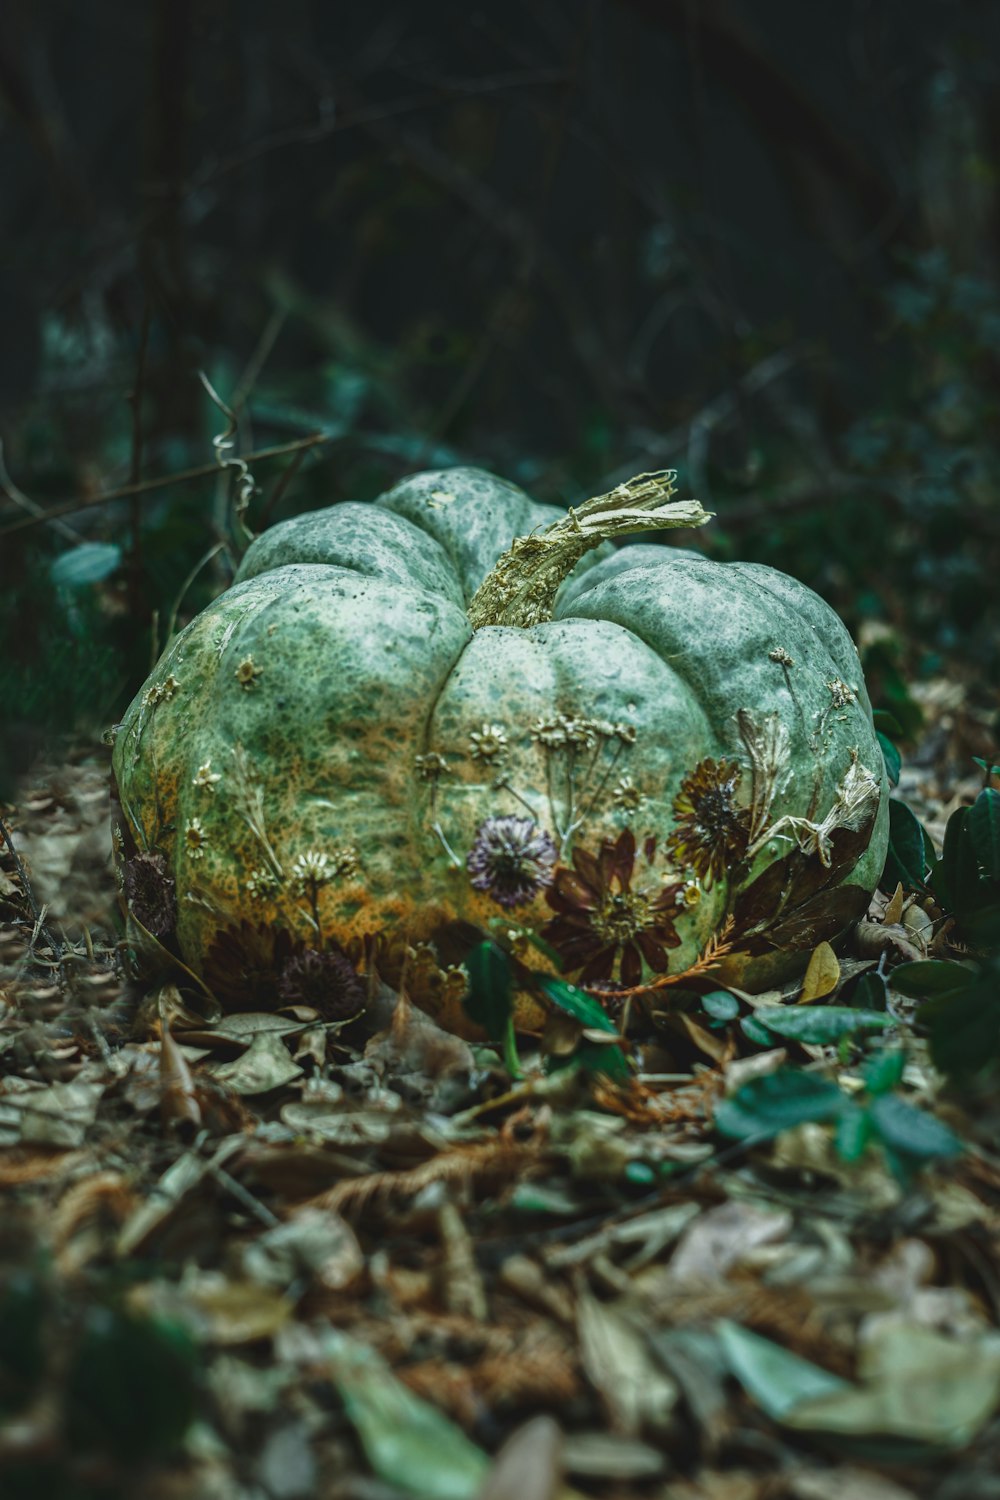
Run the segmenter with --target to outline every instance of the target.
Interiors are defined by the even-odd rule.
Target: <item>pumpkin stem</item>
[[[516,538],[477,590],[467,609],[473,629],[488,625],[526,627],[551,619],[558,588],[585,554],[613,536],[666,528],[699,526],[712,518],[697,500],[672,502],[676,470],[663,470],[634,477],[608,493],[590,499],[542,531]]]

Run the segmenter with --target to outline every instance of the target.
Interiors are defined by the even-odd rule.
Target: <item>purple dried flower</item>
[[[334,1020],[347,1019],[364,1009],[367,996],[366,985],[344,953],[333,950],[323,951],[307,948],[289,959],[283,969],[278,985],[278,992],[284,1004],[303,1004]]]
[[[528,902],[551,883],[553,868],[557,859],[557,849],[550,835],[531,819],[512,815],[500,817],[488,816],[480,826],[466,862],[474,889],[486,892],[502,907],[511,908]]]
[[[161,940],[173,933],[176,923],[176,883],[167,873],[166,859],[162,854],[140,853],[125,862],[123,877],[124,893],[130,910],[139,923],[156,938]]]

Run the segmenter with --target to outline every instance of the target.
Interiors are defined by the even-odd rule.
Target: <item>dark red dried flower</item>
[[[344,1020],[364,1009],[367,996],[366,985],[344,952],[334,949],[323,951],[307,948],[289,959],[282,972],[278,985],[278,992],[283,1004],[299,1004],[311,1007],[330,1020]]]
[[[168,938],[174,931],[176,924],[176,888],[174,879],[168,875],[165,856],[157,853],[138,853],[124,863],[123,890],[130,910],[139,923],[159,941]]]
[[[667,840],[667,847],[677,864],[693,870],[707,889],[724,874],[729,865],[739,861],[746,852],[749,840],[749,814],[747,809],[735,805],[735,796],[743,773],[737,761],[722,761],[706,758],[700,762],[693,773],[682,781],[673,809],[680,826]]]
[[[280,1004],[279,983],[290,960],[302,947],[286,929],[251,923],[244,919],[218,932],[207,952],[203,967],[203,978],[225,1011],[273,1010]]]
[[[618,958],[620,983],[630,988],[642,980],[642,960],[657,974],[668,970],[667,949],[677,947],[681,941],[674,926],[680,882],[658,887],[652,892],[631,890],[636,851],[634,834],[626,828],[615,841],[606,840],[596,856],[583,848],[573,849],[572,868],[558,867],[545,899],[558,914],[542,928],[540,935],[559,953],[568,971],[580,968],[579,982],[592,983],[611,979]]]

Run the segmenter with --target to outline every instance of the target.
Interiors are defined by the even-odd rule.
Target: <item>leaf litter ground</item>
[[[542,1045],[520,1042],[521,1077],[511,1077],[512,1049],[468,1046],[382,987],[361,1019],[331,1025],[309,1011],[211,1013],[175,972],[143,986],[126,976],[110,863],[106,763],[85,750],[33,773],[3,821],[10,835],[0,854],[0,1491],[4,1496],[392,1500],[549,1500],[576,1495],[667,1500],[983,1500],[1000,1495],[1000,1188],[995,1074],[968,1069],[959,1088],[933,1067],[919,1001],[970,966],[969,952],[926,889],[883,891],[842,953],[819,945],[801,982],[761,996],[700,987],[624,1054],[569,993]],[[924,687],[925,737],[903,764],[898,790],[941,848],[950,812],[973,802],[982,784],[971,757],[992,757],[987,720],[950,681]]]

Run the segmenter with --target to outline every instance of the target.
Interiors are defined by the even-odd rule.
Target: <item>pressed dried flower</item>
[[[448,764],[444,756],[437,752],[428,752],[415,756],[414,763],[418,778],[423,781],[435,782],[448,772]]]
[[[743,774],[737,761],[722,761],[706,758],[700,762],[693,773],[683,780],[673,808],[679,826],[667,839],[667,847],[677,864],[694,872],[707,888],[724,874],[729,865],[738,861],[745,855],[749,841],[749,810],[736,805],[734,798]]]
[[[364,1009],[367,994],[366,985],[344,952],[333,949],[322,951],[307,947],[290,958],[283,968],[278,983],[278,993],[283,1003],[307,1005],[331,1020],[345,1020]]]
[[[777,646],[770,650],[769,655],[769,659],[785,667],[790,667],[794,666],[794,659],[784,647]]]
[[[487,817],[480,826],[466,861],[473,888],[487,893],[501,906],[508,909],[528,902],[550,883],[557,858],[556,847],[550,835],[530,818],[509,815]]]
[[[176,924],[176,882],[168,875],[165,856],[157,853],[139,853],[124,863],[123,890],[130,910],[141,925],[155,937],[162,940],[172,933]]]
[[[612,790],[612,799],[616,807],[625,814],[635,814],[642,810],[646,802],[645,796],[629,775],[623,775]]]
[[[855,702],[857,698],[857,694],[855,690],[841,679],[835,678],[825,684],[831,694],[834,708],[843,708]]]
[[[219,931],[208,948],[204,961],[203,974],[206,983],[224,1009],[230,1011],[271,1010],[279,999],[279,983],[289,961],[300,948],[287,929],[252,923],[244,919]]]
[[[258,867],[250,871],[246,881],[246,890],[253,900],[265,900],[275,893],[280,884],[278,877],[271,869],[264,867]]]
[[[234,674],[239,685],[246,690],[251,690],[254,686],[257,678],[262,675],[263,668],[254,663],[252,655],[248,655],[239,662]]]
[[[311,849],[297,855],[292,864],[290,874],[293,887],[301,893],[307,890],[315,890],[326,885],[335,876],[336,870],[329,854],[323,851]]]
[[[211,770],[211,758],[198,768],[192,780],[192,786],[214,793],[216,784],[222,780],[221,774]]]
[[[484,722],[480,729],[470,734],[470,753],[474,759],[487,763],[494,764],[505,757],[509,748],[508,738],[503,725]]]
[[[680,883],[667,884],[652,891],[632,889],[637,842],[628,828],[614,841],[606,840],[597,855],[581,847],[574,848],[571,868],[559,867],[545,898],[557,915],[542,928],[540,935],[556,949],[568,970],[580,969],[581,983],[611,981],[617,960],[620,982],[629,987],[641,982],[643,960],[653,972],[664,973],[668,966],[667,949],[677,947],[681,941],[674,927]]]
[[[201,820],[196,817],[189,820],[184,830],[184,845],[189,858],[196,859],[203,857],[204,851],[209,841]]]

